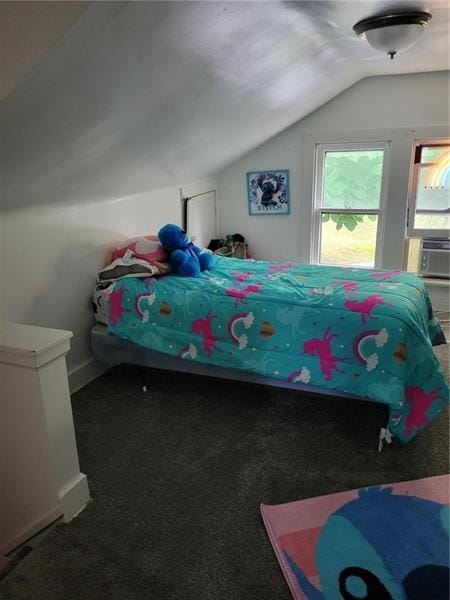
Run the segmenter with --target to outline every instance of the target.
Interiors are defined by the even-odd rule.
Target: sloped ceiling
[[[35,204],[88,202],[117,198],[213,176],[229,163],[299,119],[362,78],[373,75],[449,69],[449,3],[440,1],[423,2],[331,1],[314,0],[309,2],[93,2],[63,37],[0,103],[0,160],[3,208]],[[417,45],[391,62],[356,37],[351,28],[357,20],[393,8],[426,8],[434,15],[430,26]]]
[[[45,54],[54,43],[72,26],[74,22],[88,6],[89,2],[63,2],[1,1],[0,6],[0,100],[10,93],[15,86]]]

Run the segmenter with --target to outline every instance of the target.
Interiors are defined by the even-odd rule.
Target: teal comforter
[[[437,416],[448,404],[448,387],[432,349],[433,345],[446,343],[441,327],[434,317],[430,301],[423,282],[416,276],[408,273],[234,259],[219,257],[213,270],[201,274],[200,278],[185,278],[173,275],[157,278],[124,278],[117,282],[110,297],[108,332],[148,348],[194,361],[248,371],[301,384],[329,388],[390,405],[389,430],[405,443]]]

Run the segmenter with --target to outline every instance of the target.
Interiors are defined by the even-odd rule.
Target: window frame
[[[408,191],[407,213],[406,224],[406,236],[409,238],[450,238],[450,229],[431,229],[415,228],[414,225],[416,211],[417,197],[417,188],[420,169],[420,165],[424,166],[431,163],[422,163],[417,160],[417,152],[420,147],[445,146],[450,146],[450,138],[437,138],[419,139],[415,139],[412,146]]]
[[[313,199],[312,232],[311,254],[310,259],[312,264],[328,265],[320,262],[321,234],[321,221],[323,213],[332,214],[359,214],[364,215],[373,214],[378,216],[374,264],[373,268],[361,266],[356,268],[377,269],[381,268],[382,257],[388,187],[390,159],[391,141],[374,141],[372,142],[348,142],[316,143],[314,154]],[[343,209],[326,207],[322,206],[323,201],[324,165],[326,152],[341,152],[357,150],[367,151],[378,150],[383,151],[383,160],[379,207],[375,209]],[[345,267],[351,265],[339,265]]]

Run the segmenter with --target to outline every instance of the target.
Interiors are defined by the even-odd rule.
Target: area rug
[[[261,512],[266,529],[292,594],[296,600],[326,600],[367,598],[381,600],[406,598],[410,600],[447,600],[449,596],[449,495],[450,475],[443,475],[418,480],[360,489],[279,505],[261,505]]]

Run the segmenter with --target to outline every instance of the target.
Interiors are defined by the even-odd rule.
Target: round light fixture
[[[405,12],[402,13],[382,15],[361,20],[354,25],[353,29],[359,37],[365,39],[374,49],[384,51],[393,59],[397,53],[408,49],[414,45],[422,34],[425,28],[433,16],[426,12]]]

